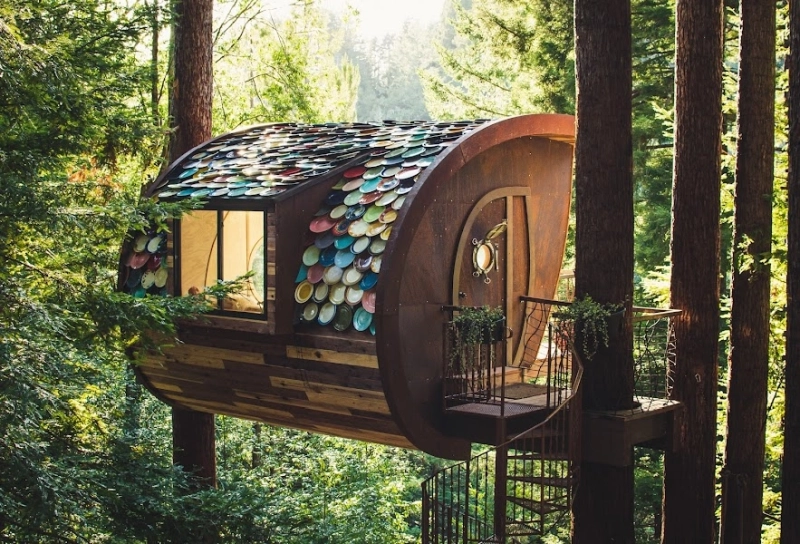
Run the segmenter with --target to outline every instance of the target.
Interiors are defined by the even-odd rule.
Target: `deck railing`
[[[490,338],[478,343],[465,342],[455,320],[444,324],[443,368],[444,384],[444,398],[445,408],[460,404],[471,403],[500,404],[504,398],[505,380],[505,366],[498,363],[502,340],[498,338]]]
[[[526,354],[534,354],[547,371],[539,377],[546,393],[548,406],[553,410],[544,420],[527,431],[508,437],[504,443],[463,462],[455,464],[440,471],[423,483],[423,499],[422,540],[424,544],[469,544],[506,542],[501,535],[543,535],[562,525],[569,515],[573,487],[576,480],[574,472],[580,444],[578,437],[571,435],[579,431],[578,420],[572,420],[580,415],[578,392],[583,370],[571,348],[571,339],[564,333],[572,329],[558,322],[550,308],[554,301],[527,301],[525,334]],[[491,381],[481,382],[486,375],[476,371],[480,377],[469,383],[477,384],[474,390],[462,391],[464,400],[470,394],[479,402],[497,401],[497,393],[483,393],[491,387]],[[547,345],[540,349],[539,343]]]
[[[634,393],[637,400],[669,398],[673,383],[676,360],[676,349],[674,327],[674,318],[680,314],[682,310],[633,307],[634,369]]]
[[[579,390],[584,368],[574,349],[573,326],[558,309],[569,302],[522,297],[525,317],[522,333],[523,353],[520,363],[526,383],[542,385],[547,405],[552,410],[546,419],[528,430],[466,461],[455,464],[437,473],[423,483],[423,544],[468,544],[508,542],[507,537],[554,533],[567,529],[573,490],[577,482],[582,416]],[[675,363],[675,346],[673,319],[680,311],[633,307],[635,393],[641,404],[669,396]],[[462,402],[507,403],[505,370],[496,370],[498,344],[483,346],[472,360],[477,362],[471,367],[451,367],[445,376],[451,380],[449,394],[445,396],[445,404]],[[453,338],[445,340],[450,346]]]

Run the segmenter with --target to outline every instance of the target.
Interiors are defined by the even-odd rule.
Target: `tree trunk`
[[[785,381],[785,422],[782,487],[781,544],[794,544],[800,541],[800,0],[789,0],[790,54],[787,64],[789,75],[788,107],[789,111],[788,240],[787,301],[787,333]]]
[[[728,386],[727,433],[722,483],[721,544],[759,543],[761,539],[765,430],[769,357],[770,279],[769,255],[772,235],[772,190],[774,174],[774,91],[775,27],[776,5],[774,0],[740,0],[741,17],[738,104],[738,131],[732,272],[732,306]]]
[[[159,37],[161,26],[159,14],[160,9],[159,0],[153,0],[149,7],[151,9],[150,20],[152,34],[151,39],[150,78],[151,104],[151,114],[154,126],[161,127],[161,119],[159,111],[160,96],[159,85],[159,73],[158,69],[159,59]]]
[[[629,0],[608,0],[604,2],[575,0],[575,38],[577,94],[577,137],[575,154],[576,220],[576,293],[579,297],[589,295],[600,303],[626,304],[625,333],[612,341],[608,347],[601,347],[590,361],[585,361],[582,402],[585,410],[627,409],[633,407],[633,370],[630,310],[633,288],[633,204],[631,106],[631,33]],[[573,511],[573,540],[576,544],[597,543],[634,543],[633,467],[618,467],[582,462],[579,487],[576,493]]]
[[[173,463],[182,467],[196,476],[199,484],[215,487],[216,483],[215,429],[214,415],[195,411],[173,408],[172,412],[173,434]]]
[[[189,1],[175,0],[174,9],[174,74],[173,78],[170,109],[172,128],[169,158],[172,163],[182,155],[211,137],[213,88],[212,59],[213,50],[212,31],[213,0],[195,0]]]
[[[676,65],[675,144],[671,254],[671,306],[684,311],[675,321],[677,364],[671,398],[681,401],[685,408],[678,431],[679,441],[676,450],[665,454],[662,543],[667,544],[710,544],[715,541],[715,494],[716,406],[719,322],[720,185],[723,0],[678,0],[676,6]]]
[[[169,150],[170,163],[175,161],[192,148],[211,138],[212,74],[212,26],[213,0],[198,0],[188,1],[176,0],[174,4],[174,71],[170,107],[173,127]],[[196,473],[208,486],[216,486],[216,473],[214,415],[175,408],[172,413],[173,433],[173,462]]]

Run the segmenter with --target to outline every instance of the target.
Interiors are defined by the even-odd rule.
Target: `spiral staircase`
[[[444,413],[450,429],[476,443],[491,444],[491,448],[467,460],[441,470],[423,483],[422,543],[426,544],[531,543],[568,525],[573,491],[577,482],[580,447],[580,386],[583,369],[580,361],[571,348],[570,325],[559,318],[558,301],[527,299],[524,334],[524,352],[520,369],[495,367],[493,351],[497,346],[482,346],[476,354],[476,363],[446,373]],[[446,336],[454,334],[453,329],[444,331]]]

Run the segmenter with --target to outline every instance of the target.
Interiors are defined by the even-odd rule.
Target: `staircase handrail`
[[[507,441],[488,450],[489,451],[508,446],[512,443],[537,430],[545,425],[563,410],[565,409],[570,402],[580,391],[580,387],[584,371],[584,367],[581,359],[571,340],[568,340],[568,348],[572,354],[573,362],[577,368],[574,374],[570,394],[543,420],[532,427],[516,435]]]

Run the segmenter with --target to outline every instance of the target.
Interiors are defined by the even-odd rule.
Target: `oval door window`
[[[497,247],[491,240],[495,238],[507,230],[507,220],[504,220],[495,226],[486,234],[482,240],[472,239],[473,248],[473,277],[483,277],[483,281],[488,284],[492,281],[488,273],[498,268],[497,261]]]

